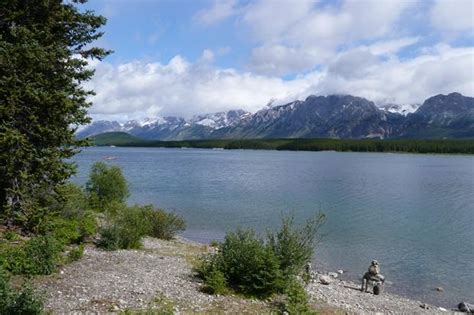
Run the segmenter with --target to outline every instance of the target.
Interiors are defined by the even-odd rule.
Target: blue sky
[[[153,116],[178,115],[188,117],[197,114],[239,108],[255,112],[271,101],[282,103],[304,98],[311,94],[346,93],[365,97],[379,104],[390,103],[419,103],[431,95],[456,91],[473,96],[474,87],[474,2],[469,0],[339,0],[335,1],[277,0],[245,1],[231,0],[209,1],[187,0],[174,1],[133,0],[92,0],[84,6],[108,18],[104,37],[96,44],[116,51],[103,62],[92,62],[98,71],[89,86],[97,92],[90,113],[95,119],[114,119],[123,120]]]
[[[223,52],[216,61],[216,65],[222,67],[234,67],[240,63],[240,67],[244,64],[246,55],[252,49],[252,43],[246,39],[244,35],[240,34],[232,18],[215,27],[207,27],[198,23],[195,16],[198,11],[210,5],[210,1],[154,1],[148,0],[126,1],[122,0],[114,1],[103,1],[99,0],[88,3],[87,7],[107,17],[108,23],[104,29],[105,35],[101,44],[115,51],[108,61],[115,64],[130,61],[135,59],[166,62],[178,54],[189,60],[197,60],[205,49]]]

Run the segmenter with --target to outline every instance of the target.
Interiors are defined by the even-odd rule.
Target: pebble
[[[308,294],[312,302],[322,301],[343,309],[350,314],[373,314],[377,313],[390,314],[429,314],[436,310],[440,311],[438,307],[405,298],[389,293],[386,287],[382,294],[377,296],[370,293],[361,292],[360,285],[349,281],[342,281],[338,279],[329,278],[332,280],[331,285],[323,285],[319,283],[310,283],[307,287]],[[328,276],[321,273],[314,273],[317,278],[321,279],[321,276]]]
[[[197,243],[185,241],[165,241],[146,238],[144,242],[144,250],[124,250],[112,252],[103,251],[91,246],[86,248],[83,259],[62,268],[62,277],[44,277],[37,285],[46,298],[45,306],[47,311],[54,314],[65,314],[82,312],[95,313],[117,312],[126,308],[136,309],[148,307],[155,299],[173,300],[175,313],[179,314],[197,312],[205,312],[211,305],[224,305],[228,313],[238,313],[242,304],[253,305],[266,302],[258,300],[243,299],[239,297],[209,295],[200,291],[201,283],[192,277],[192,268],[185,256],[190,254],[182,249]],[[314,272],[312,278],[319,281],[309,283],[306,287],[311,303],[319,304],[323,301],[335,307],[341,308],[353,314],[371,314],[379,312],[386,314],[424,314],[436,309],[439,313],[444,309],[425,304],[425,308],[421,307],[421,303],[390,294],[386,292],[378,296],[361,292],[360,285],[347,281],[342,281],[335,277]],[[203,248],[198,244],[191,255],[196,255],[196,248]],[[336,275],[343,274],[343,270],[338,270]],[[332,285],[322,285],[323,281],[327,283]]]
[[[232,312],[232,308],[239,309],[242,304],[264,304],[259,300],[249,300],[238,297],[209,295],[200,291],[201,283],[196,279],[192,277],[192,268],[185,255],[196,255],[197,249],[203,247],[199,244],[184,240],[166,241],[148,238],[144,241],[144,250],[122,250],[110,252],[100,250],[92,246],[87,247],[81,260],[62,268],[62,276],[43,279],[36,285],[46,298],[45,307],[47,312],[54,314],[87,313],[99,313],[118,312],[122,309],[128,308],[135,309],[146,309],[156,298],[172,301],[175,306],[175,313],[178,314],[195,309],[202,311],[217,304],[225,304]]]

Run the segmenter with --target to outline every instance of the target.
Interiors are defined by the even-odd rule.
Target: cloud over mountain
[[[309,95],[350,94],[368,98],[380,105],[419,103],[431,95],[458,91],[466,95],[474,95],[474,3],[468,0],[444,1],[353,0],[331,1],[275,1],[265,0],[249,1],[227,0],[223,1],[196,2],[187,23],[175,28],[174,21],[163,20],[160,26],[167,30],[156,43],[160,51],[167,49],[165,38],[179,32],[169,42],[182,47],[168,57],[126,58],[96,63],[97,71],[93,81],[87,84],[98,93],[92,99],[94,104],[89,113],[96,119],[116,119],[121,121],[159,115],[163,116],[172,115],[188,117],[198,114],[241,108],[254,113],[270,101],[280,104],[296,99],[304,99]],[[181,9],[179,17],[185,18],[186,11]],[[188,54],[189,49],[196,50],[199,45],[198,53]],[[216,35],[216,40],[209,40],[210,33]],[[129,13],[122,8],[122,17]]]

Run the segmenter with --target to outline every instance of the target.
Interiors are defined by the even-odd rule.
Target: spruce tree
[[[92,43],[103,35],[98,29],[106,23],[106,18],[78,8],[87,0],[2,0],[0,12],[0,208],[0,215],[6,224],[17,224],[30,229],[48,212],[46,199],[55,197],[57,187],[66,181],[74,171],[74,165],[67,160],[74,155],[81,144],[75,137],[77,127],[88,122],[87,109],[91,104],[87,99],[93,92],[84,88],[83,83],[91,78],[94,72],[88,65],[88,60],[95,58],[100,60],[110,53],[106,50],[92,46]]]

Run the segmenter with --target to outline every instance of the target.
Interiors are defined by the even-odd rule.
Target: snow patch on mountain
[[[220,112],[211,114],[199,115],[193,117],[190,121],[190,123],[209,127],[213,129],[218,129],[226,127],[230,127],[235,125],[243,119],[251,115],[251,113],[241,110],[231,110],[227,112]]]
[[[393,113],[397,113],[405,116],[411,113],[414,113],[420,106],[420,104],[401,104],[403,105],[397,104],[388,104],[381,106],[381,110],[382,109],[387,112]]]
[[[114,121],[94,121],[89,125],[82,128],[77,133],[77,137],[82,138],[87,137],[106,132],[124,131],[136,135],[140,135],[144,132],[163,130],[170,132],[190,128],[196,125],[206,126],[214,130],[226,127],[231,127],[235,125],[245,118],[251,116],[251,113],[243,110],[232,110],[227,112],[220,112],[211,114],[199,115],[195,116],[189,120],[179,117],[170,116],[166,117],[150,117],[139,120],[132,120],[122,123]]]

